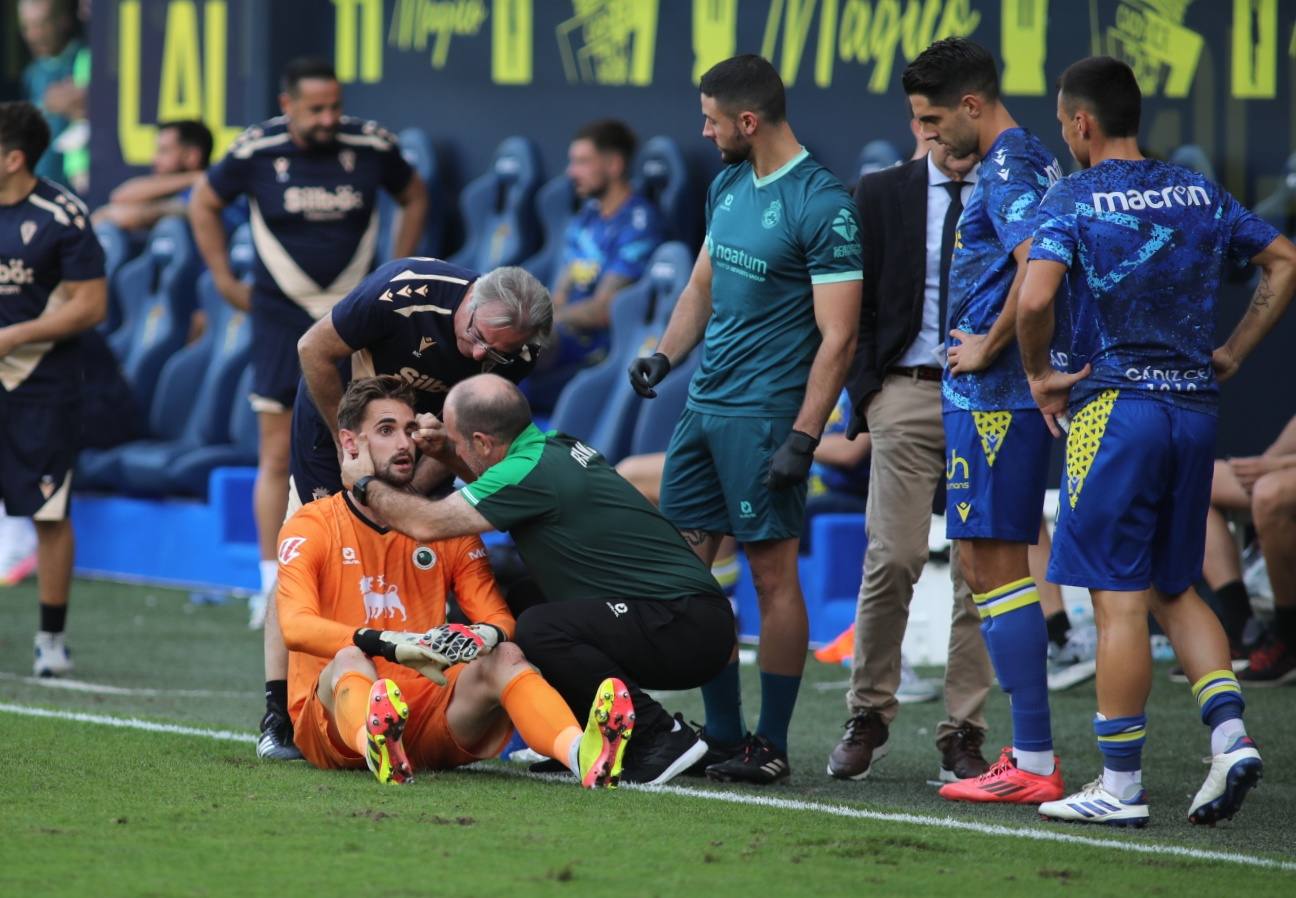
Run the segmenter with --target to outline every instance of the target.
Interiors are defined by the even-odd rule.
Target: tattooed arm
[[[1214,352],[1212,362],[1218,380],[1222,382],[1235,374],[1242,362],[1277,322],[1285,310],[1296,288],[1296,247],[1287,238],[1280,236],[1273,241],[1252,260],[1261,270],[1261,278],[1246,312],[1226,342]]]

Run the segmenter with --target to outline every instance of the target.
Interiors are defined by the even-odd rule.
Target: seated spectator
[[[583,205],[568,225],[559,259],[557,281],[551,291],[556,311],[552,345],[541,355],[536,371],[524,389],[535,408],[549,409],[568,380],[579,370],[605,358],[609,347],[610,315],[614,296],[643,276],[650,256],[663,241],[664,226],[659,210],[648,200],[634,191],[628,178],[637,140],[627,125],[615,120],[600,120],[582,127],[570,144],[567,174]]]
[[[209,165],[213,147],[213,138],[209,129],[201,122],[184,120],[159,124],[151,173],[134,177],[123,182],[110,193],[108,204],[94,211],[92,219],[96,224],[106,221],[128,230],[148,230],[164,217],[183,214],[192,188]]]
[[[56,143],[72,121],[85,119],[87,92],[76,80],[77,59],[86,46],[77,35],[77,25],[72,3],[67,0],[19,0],[17,11],[20,31],[33,59],[23,71],[24,91],[27,99],[42,111],[51,130],[51,146],[34,165],[34,174],[64,184],[69,183],[65,170],[63,156]]]
[[[1296,418],[1291,419],[1271,446],[1258,456],[1215,461],[1203,571],[1204,578],[1216,597],[1218,609],[1235,660],[1246,656],[1249,663],[1238,679],[1254,685],[1277,685],[1296,682]],[[1250,512],[1273,588],[1275,612],[1272,632],[1253,647],[1246,646],[1245,632],[1252,613],[1250,597],[1243,581],[1240,554],[1223,513],[1230,511]]]

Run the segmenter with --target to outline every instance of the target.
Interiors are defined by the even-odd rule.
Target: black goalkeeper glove
[[[801,431],[792,430],[773,456],[769,470],[764,480],[764,485],[773,490],[781,490],[806,481],[819,440]]]
[[[662,353],[658,352],[651,356],[638,358],[633,361],[628,371],[632,387],[639,396],[645,398],[655,398],[657,394],[653,388],[671,371],[671,364],[669,358]]]

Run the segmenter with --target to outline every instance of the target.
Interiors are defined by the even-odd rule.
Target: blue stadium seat
[[[886,140],[878,139],[869,142],[862,148],[858,158],[856,174],[858,178],[870,173],[890,167],[902,161],[900,153],[892,143]]]
[[[257,461],[259,433],[257,417],[246,397],[251,391],[251,369],[247,367],[234,388],[234,399],[226,429],[227,442],[203,446],[186,451],[173,459],[162,481],[169,493],[206,497],[212,474],[217,468],[254,467]]]
[[[1215,171],[1212,164],[1206,153],[1200,146],[1193,144],[1182,145],[1172,153],[1169,159],[1171,163],[1183,166],[1199,173],[1211,181],[1216,181]]]
[[[674,139],[659,135],[647,141],[637,154],[632,181],[636,189],[657,205],[666,223],[668,240],[681,241],[694,251],[700,246],[703,229],[704,194]]]
[[[676,425],[684,409],[691,379],[700,361],[701,353],[699,349],[691,353],[687,359],[673,369],[668,376],[656,389],[657,398],[645,402],[636,419],[629,455],[641,455],[666,452]]]
[[[552,427],[580,438],[603,454],[614,465],[629,453],[637,417],[644,403],[631,388],[626,372],[633,359],[654,349],[662,334],[678,296],[689,276],[692,260],[689,249],[681,242],[665,244],[655,252],[642,279],[616,295],[612,313],[612,343],[607,358],[601,363],[578,373],[560,395],[550,422]]]
[[[557,267],[561,258],[567,226],[578,207],[579,201],[565,173],[548,181],[536,194],[536,210],[542,236],[542,247],[521,265],[544,284],[552,288],[556,283],[559,272]]]
[[[413,126],[402,131],[398,135],[402,156],[422,179],[425,185],[428,199],[428,210],[423,234],[414,251],[417,256],[438,257],[443,251],[446,223],[445,191],[442,181],[443,164],[437,150],[424,130]],[[379,191],[379,224],[378,257],[381,262],[393,258],[394,222],[399,207],[393,198],[384,191]]]
[[[115,275],[124,263],[133,257],[138,248],[125,230],[110,222],[101,222],[94,225],[94,231],[105,254],[105,274],[108,285],[108,313],[104,322],[98,326],[102,334],[109,334],[121,324],[122,312],[114,286]]]
[[[494,154],[490,170],[467,184],[460,197],[460,207],[465,233],[465,245],[448,260],[455,264],[484,273],[498,266],[519,264],[533,253],[540,244],[539,226],[535,218],[534,199],[542,178],[540,155],[534,142],[524,137],[509,137],[501,143]]]

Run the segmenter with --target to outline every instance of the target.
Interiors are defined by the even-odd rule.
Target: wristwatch
[[[367,506],[367,490],[370,483],[376,479],[374,475],[366,475],[358,480],[353,486],[351,491],[358,502],[362,505]]]

